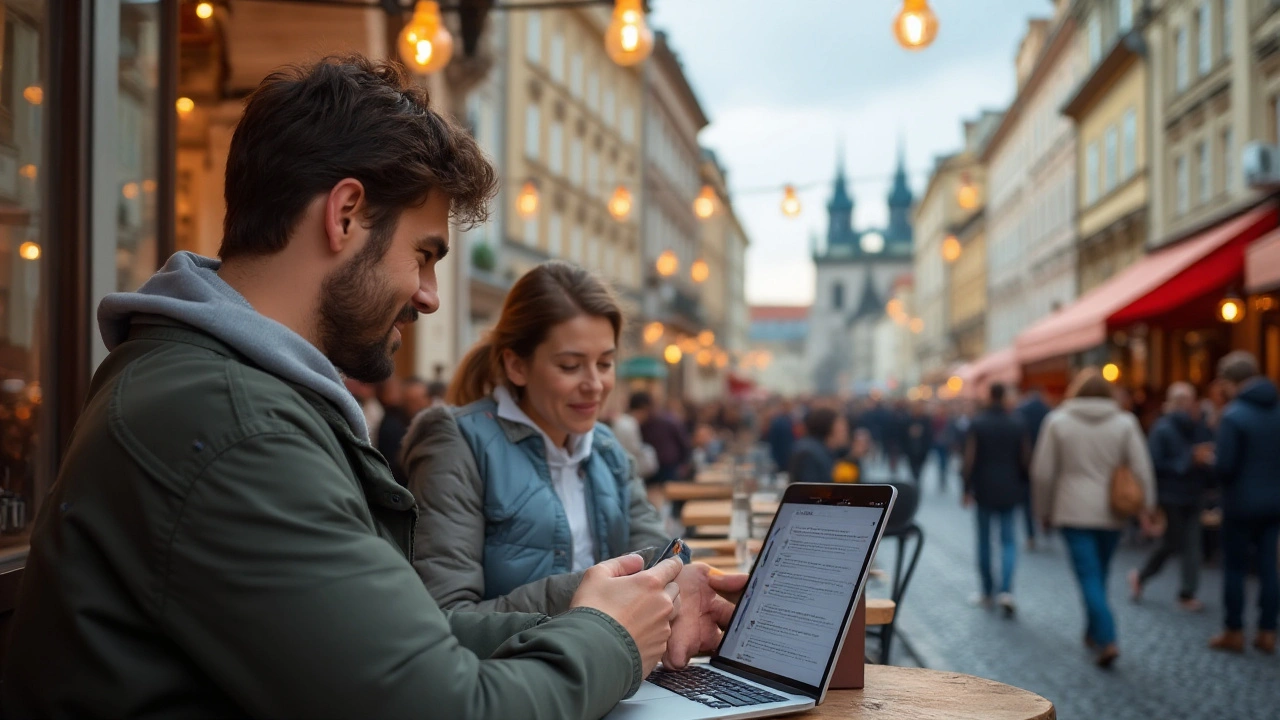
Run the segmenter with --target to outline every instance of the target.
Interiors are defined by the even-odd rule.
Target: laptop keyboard
[[[722,709],[784,701],[786,698],[738,681],[727,675],[699,667],[695,667],[679,672],[656,670],[649,676],[648,681],[682,696],[715,709]]]

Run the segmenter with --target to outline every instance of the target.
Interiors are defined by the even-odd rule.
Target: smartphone
[[[664,560],[673,557],[680,557],[683,562],[688,563],[689,557],[689,553],[685,544],[681,538],[673,538],[661,553],[655,556],[653,560],[646,565],[645,569],[647,570],[652,568]]]

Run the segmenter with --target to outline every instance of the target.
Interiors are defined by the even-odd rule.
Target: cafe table
[[[1035,693],[994,681],[958,673],[926,669],[898,667],[868,664],[865,668],[865,687],[854,690],[830,690],[823,704],[805,712],[789,717],[838,720],[1056,720],[1056,712],[1051,702]]]

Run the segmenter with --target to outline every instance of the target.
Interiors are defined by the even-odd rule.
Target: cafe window
[[[1235,184],[1235,166],[1233,161],[1234,145],[1233,131],[1231,127],[1227,127],[1222,131],[1221,138],[1221,147],[1223,171],[1223,186],[1225,191],[1229,193],[1233,188]]]
[[[1188,212],[1190,199],[1189,182],[1189,170],[1186,155],[1179,155],[1175,160],[1175,174],[1176,211],[1179,216]]]
[[[1186,27],[1181,27],[1176,30],[1175,39],[1175,91],[1180,92],[1185,90],[1189,83],[1189,51]]]
[[[1136,173],[1136,156],[1137,132],[1136,113],[1134,109],[1130,108],[1125,113],[1122,120],[1123,147],[1122,152],[1122,167],[1121,178],[1127,179]]]
[[[1212,190],[1211,172],[1212,168],[1210,156],[1210,143],[1206,140],[1202,140],[1197,147],[1199,198],[1201,203],[1207,202],[1210,198]]]
[[[1212,66],[1212,49],[1211,45],[1212,31],[1212,15],[1210,9],[1210,4],[1207,0],[1200,5],[1197,15],[1198,45],[1197,50],[1199,75],[1208,74]]]
[[[1224,58],[1231,57],[1233,38],[1233,13],[1232,0],[1222,0],[1221,10],[1222,14],[1221,21],[1221,41],[1222,45],[1221,52]]]

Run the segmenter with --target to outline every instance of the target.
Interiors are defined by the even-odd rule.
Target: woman
[[[1038,515],[1047,525],[1059,528],[1068,548],[1084,600],[1087,619],[1085,645],[1097,652],[1096,663],[1109,668],[1119,655],[1114,619],[1107,598],[1107,582],[1110,562],[1127,519],[1112,512],[1110,505],[1110,485],[1118,467],[1127,466],[1142,487],[1147,512],[1154,508],[1156,498],[1154,476],[1144,436],[1136,418],[1123,410],[1114,398],[1114,387],[1095,369],[1081,370],[1068,390],[1068,400],[1047,416],[1035,449],[1032,464],[1033,496]]]
[[[566,610],[583,571],[599,561],[642,548],[661,547],[669,540],[628,455],[598,416],[615,383],[615,359],[623,314],[604,283],[577,266],[551,261],[533,269],[512,286],[495,329],[464,358],[449,389],[448,401],[457,408],[431,408],[418,416],[404,442],[403,463],[420,510],[415,542],[415,565],[428,590],[442,608],[559,613]]]

